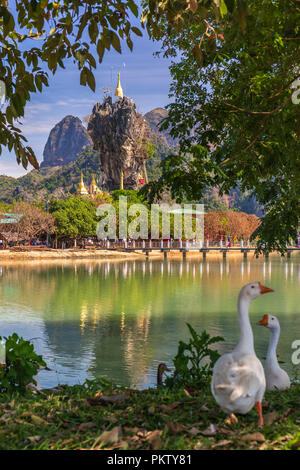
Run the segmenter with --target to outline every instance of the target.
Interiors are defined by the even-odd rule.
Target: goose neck
[[[278,365],[277,354],[276,354],[280,333],[280,328],[276,328],[271,330],[271,334],[267,353],[267,359],[266,357],[267,362]]]
[[[236,348],[236,351],[241,352],[248,354],[255,354],[254,347],[253,331],[250,322],[249,316],[249,312],[250,300],[242,296],[240,296],[238,300],[238,309],[240,329],[240,340]]]

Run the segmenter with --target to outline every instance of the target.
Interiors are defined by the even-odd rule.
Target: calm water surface
[[[188,261],[184,263],[177,261],[84,262],[43,264],[5,265],[0,266],[0,336],[6,336],[15,332],[34,343],[37,351],[42,354],[52,371],[39,373],[41,387],[50,387],[62,383],[74,384],[81,383],[87,378],[105,376],[117,383],[142,388],[154,386],[157,364],[162,361],[171,366],[179,341],[188,339],[187,321],[198,331],[205,329],[212,335],[221,335],[227,340],[217,348],[222,352],[229,351],[237,342],[239,335],[236,306],[238,291],[246,283],[259,280],[266,285],[275,289],[275,293],[263,296],[252,302],[250,310],[257,354],[261,359],[265,357],[269,333],[266,329],[255,325],[264,313],[271,313],[279,317],[282,329],[278,350],[279,356],[288,372],[293,375],[294,367],[291,363],[291,344],[296,339],[300,339],[300,255],[294,254],[291,260],[272,256],[268,262],[261,259],[223,261]]]

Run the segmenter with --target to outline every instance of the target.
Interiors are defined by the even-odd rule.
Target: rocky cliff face
[[[62,166],[76,160],[77,155],[81,152],[84,147],[91,144],[91,140],[87,133],[87,132],[80,119],[74,116],[68,115],[57,124],[54,127],[51,131],[44,149],[43,156],[44,158],[41,167],[57,166]]]
[[[88,126],[88,133],[94,144],[94,149],[98,152],[102,171],[105,176],[105,185],[108,190],[120,189],[121,172],[123,172],[123,181],[124,189],[137,189],[139,185],[139,177],[145,162],[148,157],[147,146],[150,136],[150,130],[147,122],[141,114],[137,113],[135,103],[130,99],[126,97],[118,99],[114,104],[110,96],[104,99],[103,103],[96,103],[90,116]]]

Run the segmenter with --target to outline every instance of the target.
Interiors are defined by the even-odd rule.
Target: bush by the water
[[[36,354],[33,344],[32,344],[15,333],[8,337],[4,337],[6,350],[6,365],[0,371],[0,391],[3,392],[25,391],[26,387],[29,383],[36,383],[34,377],[37,373],[40,367],[45,367],[46,365],[41,356]],[[2,339],[0,336],[0,342]]]
[[[191,336],[188,343],[180,341],[178,346],[178,350],[173,362],[175,369],[172,376],[167,378],[165,384],[169,387],[179,386],[178,387],[189,385],[188,386],[199,388],[205,387],[210,381],[213,367],[220,355],[217,350],[211,349],[211,345],[224,340],[224,338],[220,336],[211,337],[205,330],[198,334],[191,325],[187,323]]]

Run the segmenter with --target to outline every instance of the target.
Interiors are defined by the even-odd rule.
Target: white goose
[[[262,399],[265,391],[266,385],[264,370],[262,365],[255,353],[254,347],[253,334],[249,318],[249,310],[250,302],[259,296],[274,290],[261,285],[260,281],[245,285],[240,291],[238,299],[238,310],[240,329],[240,341],[231,353],[225,354],[219,358],[214,367],[211,385],[211,390],[215,399],[224,412],[229,414],[229,422],[235,422],[236,418],[233,413],[247,414],[255,404],[259,418],[259,425],[263,426],[262,405]]]
[[[257,324],[269,328],[271,333],[267,354],[264,370],[265,370],[266,384],[266,388],[271,391],[278,390],[285,390],[290,388],[290,380],[288,375],[279,365],[277,358],[276,351],[279,338],[280,334],[280,324],[276,316],[266,314]]]

